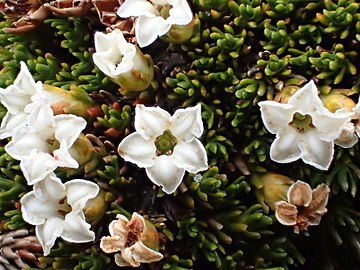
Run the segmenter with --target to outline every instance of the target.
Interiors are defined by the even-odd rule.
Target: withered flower
[[[109,253],[120,252],[115,255],[115,262],[118,266],[122,267],[126,266],[139,267],[141,263],[149,263],[161,260],[164,256],[155,250],[159,250],[159,240],[157,231],[150,222],[146,222],[142,216],[134,212],[130,221],[123,215],[117,215],[118,220],[112,221],[109,226],[109,231],[111,236],[102,237],[100,247],[105,253]]]
[[[16,34],[28,32],[34,29],[45,20],[48,16],[50,12],[43,4],[43,1],[39,0],[10,0],[6,1],[2,0],[0,3],[0,11],[9,16],[18,19],[18,20],[13,23],[11,28],[3,28],[3,31],[7,33]]]
[[[280,201],[275,204],[276,208],[276,212],[275,214],[277,219],[281,224],[289,226],[294,226],[294,232],[298,233],[302,230],[307,230],[309,225],[313,226],[319,224],[322,216],[328,211],[326,207],[330,191],[329,186],[322,184],[313,190],[311,189],[310,185],[302,181],[299,180],[290,187],[287,193],[287,201]]]

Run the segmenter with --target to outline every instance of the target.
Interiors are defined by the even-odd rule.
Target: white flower
[[[15,129],[21,126],[25,126],[28,122],[29,114],[25,112],[25,107],[32,102],[32,97],[38,93],[42,90],[42,82],[35,82],[26,66],[24,62],[21,62],[21,69],[18,75],[13,84],[9,86],[5,89],[0,89],[0,102],[7,108],[7,113],[3,119],[0,128],[0,139],[11,137]]]
[[[132,44],[127,42],[119,29],[116,29],[110,33],[105,34],[101,32],[96,32],[94,38],[96,51],[93,55],[93,60],[95,64],[105,75],[109,76],[112,80],[123,88],[128,91],[140,91],[146,89],[152,81],[153,75],[153,63],[149,59],[145,57],[137,47]]]
[[[87,123],[83,118],[72,115],[65,115],[65,114],[54,116],[52,111],[49,105],[38,105],[34,103],[27,109],[34,109],[29,118],[29,125],[24,127],[18,128],[14,133],[11,141],[5,147],[6,152],[15,159],[20,161],[20,166],[29,185],[33,185],[43,179],[58,167],[78,168],[78,162],[70,156],[69,150],[81,132],[85,127]]]
[[[323,170],[328,169],[332,160],[334,152],[334,142],[341,134],[345,126],[349,121],[349,115],[341,110],[334,113],[329,112],[323,105],[317,94],[317,89],[313,81],[310,82],[297,91],[289,100],[287,104],[283,104],[273,101],[267,101],[259,102],[263,122],[268,131],[277,135],[270,149],[270,158],[275,161],[281,163],[286,163],[294,161],[300,158],[306,163]]]
[[[94,240],[95,234],[90,229],[91,225],[86,222],[83,210],[88,200],[95,197],[99,191],[99,187],[95,184],[85,180],[77,179],[69,181],[64,184],[61,183],[60,179],[56,179],[56,176],[51,176],[56,183],[53,183],[54,189],[48,193],[49,195],[46,200],[41,200],[34,195],[34,190],[24,195],[21,200],[22,207],[21,208],[23,219],[28,223],[36,226],[36,235],[43,248],[45,256],[49,254],[51,248],[54,244],[57,237],[61,237],[65,240],[70,242],[79,243],[88,242]]]
[[[187,0],[153,0],[149,1],[145,0],[126,0],[120,7],[117,13],[119,16],[124,18],[132,16],[137,16],[138,18],[135,24],[135,33],[139,46],[142,47],[148,46],[156,40],[158,36],[165,35],[170,29],[172,25],[188,25],[192,20],[193,16]]]
[[[163,186],[163,190],[167,193],[172,193],[179,186],[186,171],[194,173],[207,169],[208,163],[205,148],[197,138],[203,133],[203,125],[201,117],[201,105],[184,109],[178,109],[172,116],[164,110],[158,107],[146,107],[143,105],[137,105],[135,111],[135,126],[136,132],[129,135],[119,144],[118,151],[121,156],[127,161],[134,163],[138,166],[145,169],[148,176],[156,185]]]

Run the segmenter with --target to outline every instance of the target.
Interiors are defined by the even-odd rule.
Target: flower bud
[[[93,225],[97,224],[101,219],[105,213],[106,211],[107,206],[104,197],[104,193],[100,191],[96,197],[88,200],[83,210],[87,222],[91,223]]]
[[[355,103],[352,99],[345,95],[338,93],[333,93],[335,94],[330,94],[321,96],[321,101],[322,99],[323,104],[329,111],[334,113],[338,110],[344,108],[345,108],[349,111],[351,111],[354,106],[355,108]]]
[[[79,88],[72,87],[70,91],[57,87],[50,85],[43,84],[43,87],[45,98],[50,102],[54,115],[63,114],[73,114],[85,118],[89,118],[89,114],[87,110],[95,105],[90,96],[83,90]]]
[[[256,188],[255,193],[259,203],[260,203],[264,210],[267,214],[269,211],[269,206],[275,212],[275,203],[282,200],[286,200],[287,196],[287,192],[289,188],[294,182],[293,180],[286,176],[280,174],[269,172],[264,173],[252,174],[251,178],[251,182]]]
[[[185,25],[175,25],[177,24],[172,25],[169,31],[164,35],[160,37],[163,40],[170,43],[178,44],[182,44],[190,40],[200,29],[200,21],[197,19],[193,18],[191,22],[189,24]]]

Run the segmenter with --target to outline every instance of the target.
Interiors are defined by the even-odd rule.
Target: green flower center
[[[58,203],[58,208],[57,212],[60,216],[64,217],[69,213],[70,213],[72,209],[70,205],[67,202],[67,197],[63,197],[65,198],[60,199]]]
[[[175,146],[176,146],[178,142],[176,137],[172,135],[172,134],[170,130],[165,130],[163,134],[158,136],[155,140],[156,152],[156,153],[158,156],[163,155],[171,155]]]
[[[293,116],[293,120],[288,124],[297,130],[296,131],[300,133],[304,133],[316,127],[313,125],[311,116],[307,114],[306,115],[302,115],[301,113],[296,112]]]

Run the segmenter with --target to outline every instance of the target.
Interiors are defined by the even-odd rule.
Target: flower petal
[[[15,159],[20,160],[25,156],[29,155],[32,150],[36,149],[43,152],[47,152],[48,148],[46,141],[41,137],[37,136],[36,131],[33,127],[24,127],[17,129],[13,135],[12,139],[5,147],[6,152]]]
[[[7,108],[8,112],[12,114],[16,114],[24,110],[24,108],[27,104],[31,103],[31,96],[36,93],[41,84],[36,84],[25,63],[21,61],[20,63],[21,67],[20,71],[17,76],[13,84],[8,87],[0,92],[0,99],[2,104]]]
[[[208,161],[206,151],[203,145],[198,139],[194,139],[194,140],[188,143],[183,141],[178,143],[174,148],[172,156],[173,156],[173,161],[177,167],[183,168],[187,171],[194,173],[208,169]]]
[[[24,156],[21,160],[20,165],[21,169],[23,172],[24,176],[28,183],[28,185],[32,185],[42,180],[55,170],[57,166],[53,158],[50,154],[40,151],[36,149],[33,149],[28,156]]]
[[[168,126],[168,122],[171,116],[168,112],[164,110],[159,107],[146,107],[141,104],[136,106],[135,111],[135,121],[134,123],[135,129],[143,138],[147,140],[152,139],[154,140],[157,136],[161,135]]]
[[[132,254],[133,259],[138,262],[143,263],[149,263],[161,260],[163,257],[164,256],[160,253],[151,249],[146,246],[140,241],[137,242],[129,248]]]
[[[122,32],[118,29],[116,29],[110,33],[106,34],[99,32],[95,32],[95,45],[96,51],[93,55],[93,59],[96,66],[105,74],[115,79],[121,74],[129,71],[133,68],[134,64],[134,58],[136,53],[136,49],[134,45],[126,41]]]
[[[298,144],[301,151],[301,158],[304,162],[321,170],[327,170],[329,167],[333,158],[334,152],[334,142],[327,142],[320,139],[318,133],[316,129],[312,129],[312,130],[305,132],[302,137]]]
[[[23,219],[28,223],[34,225],[39,225],[45,223],[47,219],[58,216],[57,209],[58,211],[58,200],[53,200],[55,199],[50,198],[44,202],[35,197],[33,190],[23,196],[21,199],[21,208]]]
[[[147,16],[154,15],[158,15],[158,13],[155,7],[151,2],[144,0],[125,0],[125,1],[119,8],[116,14],[120,17],[125,18],[133,16],[149,15]]]
[[[19,112],[16,114],[10,114],[8,111],[1,123],[0,130],[0,139],[9,138],[7,137],[12,137],[14,133],[16,128],[22,127],[26,125],[28,122],[29,114],[28,114],[24,112]]]
[[[330,142],[340,137],[341,133],[347,128],[352,128],[350,126],[346,126],[350,123],[350,118],[349,114],[339,110],[335,113],[329,112],[324,106],[322,111],[320,113],[320,109],[318,109],[318,113],[312,116],[312,121],[314,125],[318,130],[319,136],[322,140]]]
[[[73,211],[71,212],[65,216],[64,227],[61,237],[65,240],[69,242],[76,243],[82,243],[92,241],[95,239],[95,234],[94,232],[90,230],[91,225],[86,222],[85,219],[83,212],[77,213]]]
[[[132,256],[132,254],[129,249],[130,248],[125,248],[120,253],[114,255],[115,262],[118,266],[123,267],[131,266],[134,267],[139,267],[140,265],[140,263],[135,261]]]
[[[326,206],[328,202],[329,192],[330,194],[330,189],[326,184],[322,184],[320,185],[312,191],[312,200],[308,207],[309,210],[318,211],[318,210],[322,210],[323,211]]]
[[[139,167],[142,168],[153,166],[156,155],[156,149],[155,145],[153,141],[144,139],[138,132],[136,132],[129,135],[122,140],[118,147],[118,151],[121,157],[123,157],[125,160],[135,164]]]
[[[298,212],[297,207],[284,201],[280,201],[275,203],[276,208],[275,215],[278,221],[282,224],[287,226],[291,226],[296,225],[297,221],[296,222]]]
[[[344,148],[350,148],[354,146],[358,141],[358,138],[355,133],[355,127],[353,123],[351,121],[344,126],[342,131],[339,137],[334,142],[335,144],[340,146]]]
[[[87,201],[92,198],[96,197],[99,191],[99,186],[94,183],[86,180],[80,179],[75,179],[70,181],[69,181],[64,184],[66,188],[67,197],[67,201],[68,203],[72,208],[72,213],[77,213],[82,212],[82,211],[85,206]]]
[[[120,251],[124,246],[125,242],[124,239],[117,235],[113,236],[105,236],[101,238],[100,246],[101,250],[105,252],[106,253],[112,253]]]
[[[292,105],[288,104],[283,104],[273,101],[263,101],[258,103],[260,107],[261,115],[264,124],[267,130],[275,135],[280,129],[285,128],[285,129],[289,126],[288,124],[293,120],[293,116],[296,110]]]
[[[192,20],[193,19],[193,15],[190,7],[187,1],[185,0],[171,0],[167,1],[172,5],[172,7],[169,11],[169,17],[165,20],[170,24],[181,25],[185,25],[189,24]]]
[[[318,95],[318,91],[316,86],[314,82],[312,80],[306,84],[301,88],[293,95],[289,98],[288,104],[290,104],[294,106],[298,112],[299,112],[303,115],[304,115],[308,114],[312,116],[317,113],[318,113],[319,108],[324,108],[320,99]]]
[[[56,164],[56,166],[70,168],[78,168],[79,166],[78,162],[71,156],[69,152],[69,148],[65,139],[60,142],[60,148],[53,151],[53,159]]]
[[[308,207],[312,199],[312,190],[309,184],[306,183],[302,181],[298,180],[298,181],[291,185],[287,193],[288,201],[289,203],[299,207]]]
[[[171,156],[161,155],[155,159],[154,166],[146,168],[147,175],[152,182],[157,185],[163,187],[163,191],[169,194],[173,193],[181,183],[184,175],[185,174],[185,170],[176,166],[173,161],[173,157]]]
[[[175,113],[171,116],[169,120],[170,124],[170,129],[173,135],[179,140],[183,139],[188,142],[192,140],[196,137],[200,137],[203,132],[203,122],[201,116],[201,105],[199,104],[195,106],[183,109],[179,109],[175,111]]]
[[[135,33],[139,47],[145,47],[149,45],[154,42],[157,38],[159,36],[161,36],[167,33],[171,27],[171,25],[166,22],[164,18],[157,16],[141,16],[139,17],[138,17],[135,23]]]
[[[63,225],[63,219],[62,219],[58,217],[52,217],[48,219],[47,219],[45,223],[40,225],[37,225],[35,231],[36,229],[36,235],[40,243],[43,248],[44,256],[47,256],[50,252],[50,250],[54,244],[57,238],[58,237],[62,234],[64,226]]]
[[[109,231],[111,236],[118,236],[122,238],[125,245],[125,243],[129,229],[128,230],[127,225],[129,221],[124,215],[119,214],[115,217],[117,217],[117,220],[112,221],[109,225]]]
[[[42,201],[45,201],[51,198],[58,200],[60,200],[65,197],[66,193],[66,189],[64,185],[61,181],[55,174],[56,173],[52,173],[48,175],[41,181],[36,183],[35,183],[33,188],[35,197]]]
[[[280,129],[277,135],[270,148],[270,158],[275,161],[281,163],[287,163],[292,162],[300,158],[301,154],[300,147],[299,149],[298,143],[300,135],[296,130],[291,127],[284,129]]]
[[[55,138],[60,142],[64,140],[66,141],[66,145],[70,148],[79,136],[82,131],[83,131],[87,124],[86,120],[84,118],[69,114],[60,114],[62,115],[58,115],[54,116],[55,122]]]

